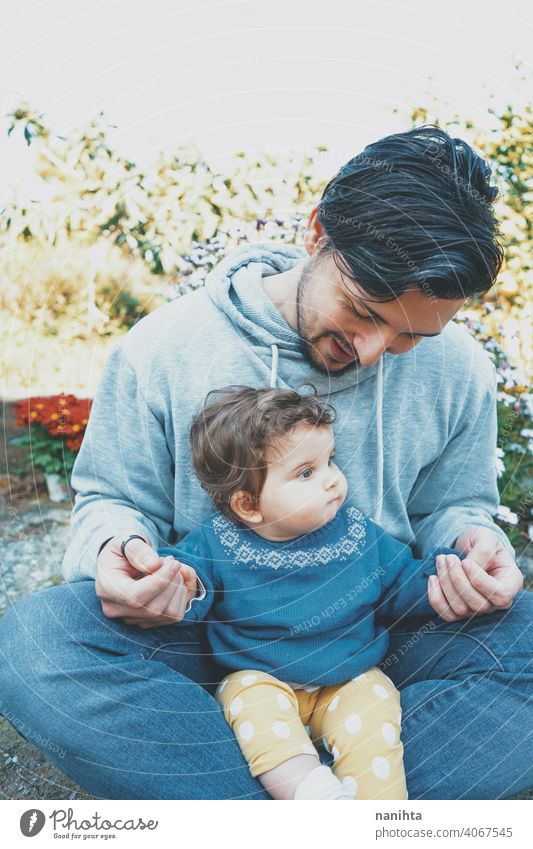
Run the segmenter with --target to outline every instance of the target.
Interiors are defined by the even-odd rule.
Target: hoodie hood
[[[304,383],[312,383],[320,395],[328,396],[369,379],[376,379],[379,369],[377,365],[367,368],[354,366],[344,373],[327,375],[316,370],[303,358],[301,337],[286,322],[265,292],[261,283],[262,277],[279,274],[288,270],[309,256],[303,248],[274,243],[256,243],[241,246],[228,255],[206,278],[206,291],[213,303],[228,316],[232,323],[247,339],[251,355],[259,357],[271,370],[271,385],[299,390]]]

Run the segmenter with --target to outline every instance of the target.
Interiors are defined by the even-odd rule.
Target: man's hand
[[[514,598],[523,585],[523,576],[508,550],[503,545],[499,537],[489,529],[481,527],[473,527],[462,533],[455,542],[455,548],[467,556],[462,562],[456,555],[440,555],[437,559],[437,575],[429,579],[428,591],[430,604],[444,620],[453,621],[477,615],[490,613],[510,608]]]
[[[181,622],[190,600],[197,595],[197,575],[192,567],[180,563],[170,556],[161,558],[152,547],[140,539],[131,539],[125,548],[126,558],[121,554],[120,546],[122,541],[121,537],[114,537],[102,549],[97,559],[96,578],[96,592],[101,601],[103,613],[110,619],[118,618],[126,623],[144,629]]]

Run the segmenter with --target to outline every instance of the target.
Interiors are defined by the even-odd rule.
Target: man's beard
[[[305,362],[320,373],[334,378],[358,367],[357,359],[339,369],[330,370],[326,361],[316,350],[313,346],[322,338],[328,336],[335,336],[331,333],[323,333],[314,337],[309,335],[309,323],[306,316],[306,308],[304,302],[304,293],[318,264],[317,257],[312,256],[305,265],[300,275],[297,286],[296,303],[296,312],[297,330],[300,341],[299,350]]]

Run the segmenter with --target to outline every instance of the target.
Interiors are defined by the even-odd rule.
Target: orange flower
[[[66,440],[66,444],[73,453],[76,453],[81,446],[82,440],[81,436],[77,438],[70,438]]]
[[[16,417],[16,427],[23,427],[40,425],[50,434],[50,438],[64,442],[74,454],[79,450],[88,421],[93,399],[81,399],[71,394],[62,394],[47,397],[35,396],[16,402],[13,406]]]

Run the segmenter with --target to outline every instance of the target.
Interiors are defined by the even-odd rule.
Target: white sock
[[[329,767],[321,765],[311,770],[302,780],[299,784],[294,795],[294,800],[307,800],[316,799],[331,800],[346,800],[351,798],[346,793],[340,781],[333,773]]]

